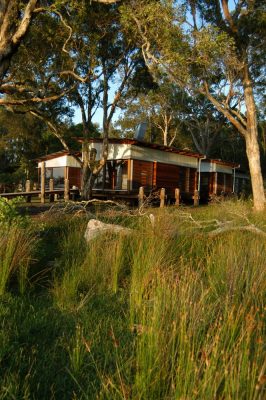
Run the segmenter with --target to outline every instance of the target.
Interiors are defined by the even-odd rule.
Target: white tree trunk
[[[258,142],[255,134],[252,132],[247,134],[246,139],[246,150],[249,166],[251,181],[253,197],[254,205],[254,210],[259,211],[263,211],[265,206],[265,196],[262,177],[260,161],[260,154]]]
[[[255,104],[253,91],[252,82],[249,76],[249,72],[246,66],[244,73],[243,85],[244,87],[244,94],[247,112],[247,133],[245,134],[246,148],[246,152],[249,164],[253,197],[254,207],[254,211],[263,211],[265,207],[265,195],[261,168],[260,157],[260,151],[258,141],[257,113]]]

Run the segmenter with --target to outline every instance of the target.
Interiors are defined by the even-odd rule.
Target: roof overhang
[[[215,164],[227,166],[233,168],[240,168],[240,164],[232,162],[220,160],[221,159],[203,159],[202,162],[213,163]]]
[[[61,150],[63,151],[60,151],[45,155],[37,158],[33,160],[38,162],[45,161],[60,157],[68,155],[68,156],[72,156],[79,157],[82,155],[81,152],[72,152],[65,150]]]
[[[194,152],[187,150],[181,150],[174,147],[170,147],[162,145],[146,142],[140,141],[135,139],[131,139],[125,138],[126,139],[114,138],[109,138],[107,143],[114,144],[126,144],[131,145],[148,148],[177,154],[184,155],[197,158],[201,158],[205,157],[202,154]],[[90,143],[102,143],[104,139],[100,138],[91,138],[87,141]],[[81,138],[76,138],[77,142],[83,143],[85,139]]]

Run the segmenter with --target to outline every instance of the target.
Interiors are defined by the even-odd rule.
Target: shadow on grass
[[[78,313],[63,312],[54,306],[50,294],[36,297],[21,297],[9,295],[2,297],[0,304],[1,331],[0,336],[0,399],[59,399],[82,398],[85,392],[87,398],[95,399],[100,389],[102,380],[109,374],[113,374],[119,357],[125,361],[130,358],[131,350],[132,333],[128,330],[126,311],[127,305],[123,296],[107,294],[95,297]],[[79,338],[77,334],[78,329],[82,333]]]

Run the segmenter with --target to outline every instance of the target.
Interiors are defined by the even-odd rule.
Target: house
[[[151,143],[142,142],[135,139],[109,139],[108,159],[105,167],[99,175],[95,184],[94,191],[95,195],[101,192],[119,192],[120,196],[124,192],[128,194],[137,196],[140,187],[143,187],[146,194],[157,189],[165,188],[168,198],[174,198],[175,189],[179,188],[183,198],[192,199],[194,192],[197,188],[197,172],[199,161],[203,156],[197,153]],[[96,161],[100,158],[101,154],[102,139],[92,139],[90,142],[90,148],[96,152]]]
[[[144,188],[145,195],[165,187],[167,197],[170,201],[175,198],[175,189],[179,188],[182,201],[192,201],[195,191],[199,191],[202,201],[207,201],[210,196],[232,193],[236,187],[236,176],[235,171],[239,166],[234,163],[219,160],[207,159],[204,155],[186,150],[179,150],[175,148],[141,141],[134,139],[114,139],[109,139],[107,163],[97,177],[93,190],[93,196],[104,198],[114,197],[123,198],[137,198],[140,186]],[[41,162],[45,161],[46,173],[46,179],[54,178],[56,187],[64,184],[64,180],[68,178],[70,188],[74,186],[81,188],[81,167],[77,160],[69,152],[63,151],[39,158],[38,168],[42,167]],[[93,160],[97,161],[101,158],[102,144],[102,138],[90,139],[89,146]],[[81,157],[81,153],[77,153],[75,157]]]

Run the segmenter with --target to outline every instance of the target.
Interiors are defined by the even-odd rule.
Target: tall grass
[[[58,261],[57,272],[54,285],[53,293],[57,304],[62,308],[68,309],[81,307],[83,303],[91,293],[103,293],[106,291],[116,293],[119,288],[119,284],[126,276],[126,260],[128,256],[127,252],[129,239],[120,235],[116,236],[109,233],[103,235],[87,244],[84,238],[84,229],[81,230],[79,225],[74,226],[72,225],[67,234],[64,234],[62,242],[62,255]]]
[[[0,295],[2,295],[6,292],[9,281],[14,276],[16,276],[19,286],[20,293],[24,293],[26,288],[29,264],[31,260],[36,241],[36,237],[32,232],[30,228],[23,228],[15,223],[14,224],[2,226],[0,233],[0,266],[1,270],[0,277]]]
[[[265,398],[266,364],[265,359],[266,242],[263,236],[241,231],[224,232],[214,237],[208,235],[210,227],[201,229],[196,221],[219,220],[232,220],[232,226],[251,223],[265,230],[266,219],[252,214],[250,205],[236,202],[196,209],[178,209],[154,210],[155,222],[154,227],[147,216],[131,216],[99,214],[98,218],[107,222],[120,223],[133,228],[132,234],[128,236],[106,234],[87,244],[83,238],[86,220],[72,219],[61,230],[58,250],[54,265],[52,288],[47,293],[44,318],[42,312],[36,315],[39,305],[32,308],[32,323],[39,341],[47,348],[45,327],[53,338],[53,346],[49,352],[38,353],[39,343],[34,348],[35,365],[27,365],[24,369],[33,373],[27,375],[27,387],[23,388],[21,374],[18,378],[20,389],[11,393],[26,393],[29,398],[40,398],[40,393],[36,387],[43,362],[51,366],[41,384],[47,398],[118,399],[156,400],[161,399],[234,399],[261,400]],[[16,372],[10,368],[2,380],[7,388],[8,377],[16,376]],[[10,345],[7,339],[0,336],[0,340]],[[24,344],[24,336],[16,341]],[[0,399],[5,396],[0,390]],[[3,357],[8,358],[5,351]]]
[[[262,320],[265,305],[266,279],[265,257],[266,253],[266,243],[258,237],[239,232],[222,235],[214,240],[203,234],[185,238],[173,242],[161,235],[142,236],[141,241],[131,240],[132,257],[130,288],[130,323],[136,334],[135,343],[135,357],[132,368],[134,372],[131,382],[131,398],[142,399],[186,398],[190,399],[207,398],[246,399],[263,398],[263,385],[258,382],[263,370],[265,356],[262,345],[262,339],[265,335],[265,327]],[[116,392],[112,389],[107,397],[112,398]],[[123,398],[122,388],[117,398]],[[162,233],[162,227],[157,226],[157,231]],[[116,391],[121,383],[117,382]]]

